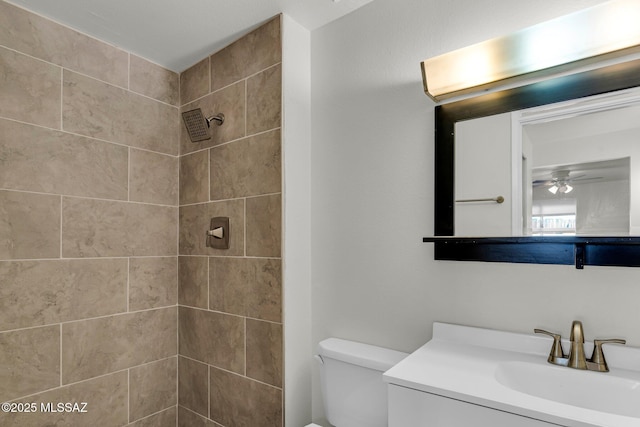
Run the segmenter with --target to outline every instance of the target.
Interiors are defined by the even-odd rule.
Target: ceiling
[[[54,0],[10,0],[10,3],[17,5],[145,58],[160,65],[177,72],[183,71],[207,55],[220,49],[279,13],[285,13],[311,31],[345,15],[373,0]]]

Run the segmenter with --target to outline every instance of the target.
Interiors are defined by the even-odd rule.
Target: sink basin
[[[640,348],[629,346],[610,346],[605,350],[610,373],[577,370],[546,363],[551,342],[545,337],[435,322],[432,339],[384,374],[383,378],[396,392],[411,390],[421,393],[433,402],[432,413],[413,400],[398,400],[421,410],[425,417],[442,416],[433,425],[525,426],[552,425],[572,427],[640,427]],[[427,422],[405,422],[396,425],[432,425]],[[449,410],[440,409],[457,403],[468,405]],[[589,354],[594,344],[585,341],[585,349]],[[496,419],[507,415],[512,418],[503,422]],[[398,409],[394,414],[399,415],[406,413]]]
[[[610,372],[605,374],[596,372],[584,371],[544,364],[537,364],[526,362],[513,361],[499,363],[496,369],[495,374],[497,381],[506,387],[519,392],[548,400],[598,411],[630,417],[640,417],[640,380],[619,377]]]

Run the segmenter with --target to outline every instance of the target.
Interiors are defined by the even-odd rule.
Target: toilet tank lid
[[[329,338],[322,341],[318,344],[318,351],[320,356],[324,358],[330,358],[348,363],[383,372],[387,370],[408,356],[408,353],[357,342],[336,338]]]

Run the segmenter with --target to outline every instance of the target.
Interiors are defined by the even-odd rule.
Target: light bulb
[[[552,193],[552,194],[556,194],[558,190],[559,186],[558,188],[557,184],[555,184],[549,188],[548,191]]]

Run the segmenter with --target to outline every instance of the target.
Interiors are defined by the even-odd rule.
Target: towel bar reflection
[[[480,202],[491,202],[491,201],[495,202],[499,204],[503,203],[505,199],[504,198],[503,196],[498,196],[494,198],[468,199],[456,200],[456,203]]]

